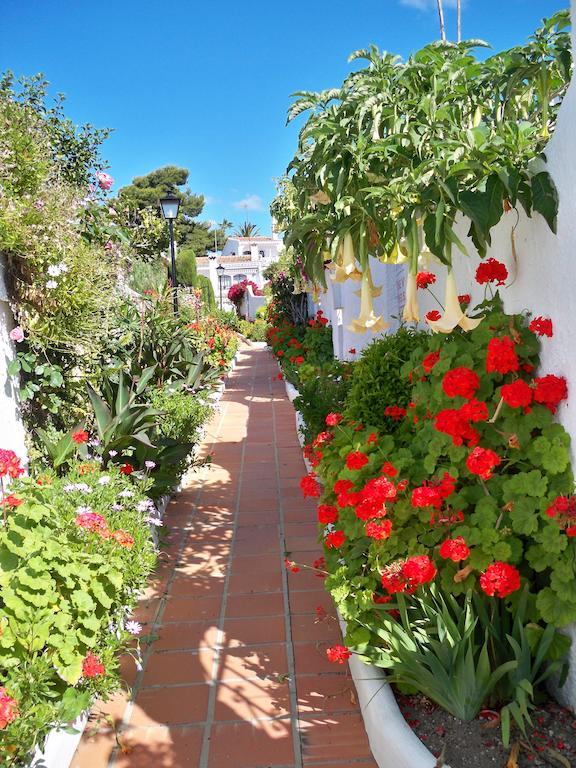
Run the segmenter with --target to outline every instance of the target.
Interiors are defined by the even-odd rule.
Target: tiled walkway
[[[331,603],[318,576],[308,570],[289,575],[283,565],[285,553],[299,562],[311,563],[319,555],[313,503],[303,501],[298,484],[305,471],[296,435],[293,409],[285,395],[283,383],[274,379],[279,370],[268,351],[245,347],[209,430],[203,452],[214,454],[213,465],[199,474],[194,487],[180,493],[168,507],[167,516],[170,531],[162,564],[140,607],[138,618],[147,624],[144,632],[158,637],[146,653],[143,672],[136,675],[132,659],[125,659],[126,681],[132,686],[134,702],[124,695],[96,708],[71,766],[79,768],[374,768],[348,668],[327,663],[325,649],[340,638]],[[328,617],[317,619],[319,605]]]

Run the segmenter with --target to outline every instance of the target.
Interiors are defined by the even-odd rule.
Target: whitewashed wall
[[[14,319],[9,304],[4,278],[4,262],[0,259],[0,448],[13,450],[21,458],[26,459],[24,431],[18,408],[16,388],[15,382],[7,375],[7,367],[15,352],[14,345],[9,338],[9,332],[14,326]]]
[[[539,213],[530,218],[522,213],[515,233],[517,264],[513,261],[511,232],[516,220],[515,212],[507,213],[492,234],[492,247],[487,255],[504,262],[510,273],[509,286],[500,289],[507,311],[513,313],[525,311],[552,318],[554,325],[554,337],[542,339],[541,372],[563,376],[567,379],[570,397],[558,410],[558,419],[572,436],[572,461],[576,468],[576,129],[576,82],[572,82],[561,108],[556,130],[546,150],[548,167],[557,187],[560,200],[557,235],[553,234]],[[347,350],[352,347],[359,353],[375,336],[353,334],[346,327],[359,310],[359,300],[354,294],[359,284],[348,282],[342,285],[342,313],[334,312],[331,286],[319,301],[334,323],[334,349],[338,357],[350,359]],[[456,254],[456,275],[459,294],[472,294],[472,306],[483,298],[484,289],[475,282],[474,275],[480,259],[467,235],[468,223],[463,217],[457,232],[469,250],[469,259]],[[374,283],[387,286],[380,297],[374,300],[376,314],[383,314],[392,324],[387,333],[394,332],[396,325],[389,315],[398,315],[402,308],[397,292],[389,283],[402,281],[397,267],[384,267],[372,259]],[[561,702],[576,710],[576,627],[570,627],[573,644],[570,657],[570,674],[565,686],[556,693]],[[439,276],[438,282],[432,289],[443,302],[445,269],[437,263],[431,262],[428,268]],[[422,319],[428,310],[439,308],[427,291],[418,291]],[[572,21],[576,24],[576,0],[572,0]],[[572,46],[576,52],[576,31],[572,30]]]

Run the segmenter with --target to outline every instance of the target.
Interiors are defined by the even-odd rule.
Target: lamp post
[[[171,277],[173,305],[174,315],[178,314],[177,282],[176,277],[175,247],[174,238],[174,222],[178,215],[180,199],[170,191],[164,197],[160,198],[160,205],[164,219],[168,221],[170,238],[171,268]]]
[[[219,264],[216,269],[218,274],[219,292],[220,310],[222,311],[223,307],[222,290],[222,279],[225,268],[222,264]]]

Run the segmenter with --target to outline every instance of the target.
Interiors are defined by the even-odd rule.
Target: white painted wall
[[[9,333],[15,325],[13,315],[8,302],[8,297],[4,277],[4,261],[0,256],[0,448],[12,450],[25,461],[26,460],[25,431],[19,413],[15,381],[7,373],[7,366],[15,354],[14,344],[9,338]]]

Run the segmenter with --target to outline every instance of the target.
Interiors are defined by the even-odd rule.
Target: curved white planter
[[[59,729],[54,729],[49,733],[44,746],[44,750],[40,751],[37,746],[32,759],[29,764],[29,768],[67,768],[72,760],[86,726],[88,718],[87,712],[80,716],[72,725],[76,732],[72,733]]]
[[[366,665],[354,654],[348,661],[357,692],[360,707],[371,750],[375,760],[380,768],[435,768],[437,760],[407,724],[400,710],[383,671],[377,667]],[[304,442],[301,432],[304,422],[300,413],[295,409],[295,414],[299,441],[302,446]],[[299,394],[293,385],[285,381],[286,392],[291,403]],[[343,637],[346,632],[346,622],[339,616],[340,625]],[[312,467],[304,456],[308,472],[312,472]]]

